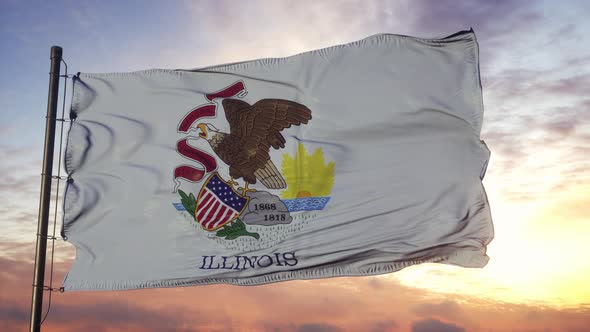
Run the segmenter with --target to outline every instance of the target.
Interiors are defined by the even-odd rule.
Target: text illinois
[[[299,264],[294,252],[289,252],[285,253],[275,253],[267,255],[255,256],[243,256],[239,255],[235,256],[226,256],[206,255],[202,256],[202,263],[198,269],[216,269],[239,270],[243,270],[251,268],[265,268],[271,266],[287,267],[292,266]]]

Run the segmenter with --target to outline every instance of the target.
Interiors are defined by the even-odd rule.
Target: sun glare
[[[588,193],[580,191],[529,204],[520,204],[506,200],[497,201],[494,207],[495,237],[488,249],[488,254],[491,258],[487,266],[482,269],[468,269],[436,264],[428,264],[409,268],[392,275],[403,284],[442,293],[450,293],[489,298],[495,300],[516,303],[531,303],[560,307],[577,306],[590,301],[590,284],[587,280],[590,275],[590,253],[587,249],[587,241],[590,228],[587,217],[573,203]]]

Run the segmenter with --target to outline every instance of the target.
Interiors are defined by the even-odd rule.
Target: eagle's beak
[[[208,135],[208,133],[207,129],[206,124],[201,123],[196,126],[202,131],[199,133],[199,137],[204,138],[202,139],[207,139]]]

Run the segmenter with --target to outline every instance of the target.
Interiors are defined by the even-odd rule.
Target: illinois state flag
[[[424,39],[388,34],[374,35],[363,40],[278,59],[262,59],[189,70],[149,70],[129,73],[79,74],[74,81],[71,127],[66,148],[66,165],[69,177],[64,200],[63,236],[76,247],[76,257],[63,285],[66,290],[104,290],[183,286],[216,283],[251,285],[286,280],[389,273],[422,262],[435,262],[482,268],[487,262],[486,247],[493,237],[490,209],[482,183],[490,152],[479,138],[483,114],[477,43],[473,31],[463,31],[442,39]]]

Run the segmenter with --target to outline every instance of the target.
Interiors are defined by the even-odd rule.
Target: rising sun
[[[334,171],[335,165],[333,161],[326,164],[322,148],[318,148],[311,154],[307,151],[302,143],[299,143],[296,155],[293,157],[288,154],[283,154],[282,172],[288,185],[287,189],[281,193],[281,197],[285,199],[291,199],[311,197],[322,197],[329,196],[334,182]]]

